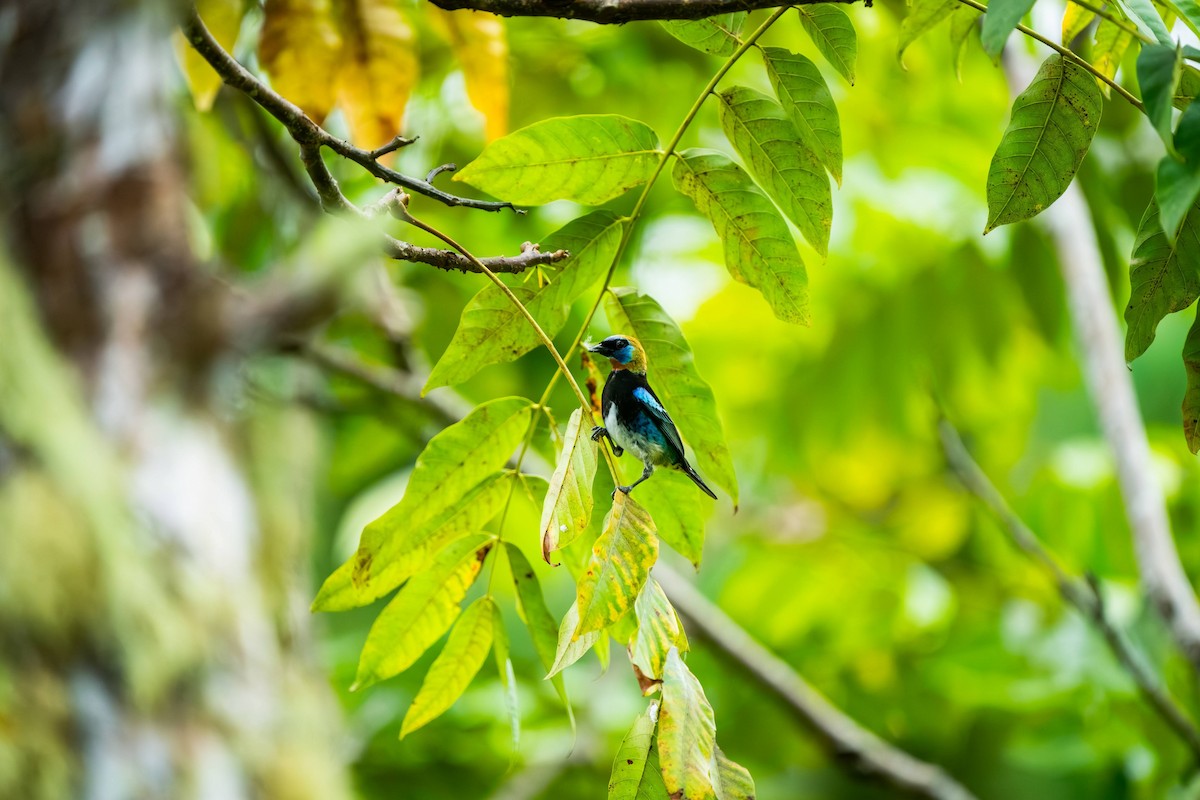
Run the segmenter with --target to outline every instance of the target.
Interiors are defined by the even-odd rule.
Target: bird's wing
[[[676,450],[679,459],[683,459],[685,452],[683,443],[676,427],[667,411],[653,391],[648,385],[634,387],[633,394],[635,398],[659,431],[660,431],[668,444]]]

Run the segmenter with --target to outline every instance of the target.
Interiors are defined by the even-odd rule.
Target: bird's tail
[[[685,461],[679,467],[702,491],[715,500],[717,499],[717,495],[707,486],[700,476],[690,464]]]

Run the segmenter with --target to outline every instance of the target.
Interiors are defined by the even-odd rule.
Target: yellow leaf
[[[333,106],[335,95],[335,81],[342,56],[341,41],[332,14],[331,0],[266,0],[264,21],[259,47],[259,59],[275,90],[300,108],[315,121],[322,122]]]
[[[399,134],[405,108],[418,79],[419,69],[412,30],[398,6],[390,0],[345,0],[341,6],[340,24],[345,45],[337,81],[337,99],[347,118],[352,139],[360,148],[373,149],[382,146]]]
[[[431,19],[447,39],[462,69],[468,96],[473,106],[483,114],[485,121],[485,135],[488,142],[505,135],[508,130],[509,96],[508,46],[504,21],[499,17],[488,13],[469,11],[449,12],[430,7]]]
[[[577,585],[577,602],[578,624],[571,638],[575,640],[591,632],[601,631],[620,619],[631,608],[646,582],[651,568],[658,559],[658,542],[654,524],[648,512],[627,494],[619,491],[614,494],[612,508],[605,520],[603,531],[592,548],[592,556]]]
[[[181,34],[177,34],[175,40],[178,54],[181,60],[184,75],[198,110],[207,111],[211,108],[223,80],[195,49],[189,45]],[[196,0],[197,12],[218,43],[228,52],[232,52],[235,46],[244,12],[243,0]]]
[[[1088,27],[1097,16],[1095,12],[1069,1],[1062,20],[1062,43],[1066,47]]]

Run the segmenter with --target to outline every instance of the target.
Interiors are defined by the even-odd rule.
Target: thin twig
[[[1108,617],[1100,587],[1094,578],[1086,580],[1068,574],[1035,534],[1013,509],[971,456],[954,426],[944,418],[937,424],[947,462],[964,487],[988,508],[1017,547],[1028,555],[1052,577],[1061,597],[1100,631],[1113,655],[1129,675],[1145,700],[1190,748],[1196,757],[1200,759],[1200,733],[1180,707],[1169,695],[1149,666],[1124,633]]]
[[[1122,30],[1137,38],[1145,44],[1158,44],[1155,40],[1147,36],[1125,20],[1111,14],[1103,8],[1093,5],[1085,0],[1068,0],[1068,3],[1076,5],[1111,23]]]
[[[865,729],[832,704],[789,665],[767,649],[678,573],[660,562],[652,572],[676,609],[687,622],[689,633],[698,634],[757,684],[778,698],[789,713],[810,730],[839,763],[862,775],[876,779],[898,789],[935,800],[975,800],[975,796],[940,767],[920,760],[897,748]]]
[[[285,127],[299,145],[317,148],[325,147],[355,163],[379,179],[408,189],[453,207],[462,207],[490,211],[516,208],[510,203],[475,200],[456,196],[436,188],[426,181],[404,175],[379,163],[378,157],[413,141],[399,137],[383,147],[373,151],[362,149],[334,136],[312,120],[298,107],[269,88],[225,51],[206,28],[195,7],[192,3],[185,13],[181,29],[190,44],[213,68],[225,83],[245,94],[261,106]]]
[[[445,10],[473,9],[511,17],[551,17],[585,20],[605,24],[617,24],[642,20],[694,20],[726,13],[779,7],[785,4],[775,0],[574,0],[567,2],[560,0],[431,0],[434,4]],[[853,3],[857,0],[793,0],[785,5],[806,5],[823,2]],[[865,0],[864,5],[870,7],[873,0]]]
[[[1128,102],[1140,111],[1145,112],[1144,104],[1111,78],[1099,71],[1090,63],[1069,49],[1047,38],[1023,24],[1017,24],[1016,29],[1022,33],[1047,46],[1069,59],[1108,85]],[[983,13],[987,13],[987,6],[975,0],[958,0],[958,2],[973,8]]]

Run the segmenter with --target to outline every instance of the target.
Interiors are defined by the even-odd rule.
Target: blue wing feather
[[[665,408],[649,386],[638,386],[633,389],[633,396],[640,403],[642,409],[665,439],[667,445],[676,450],[676,460],[683,460],[685,451],[683,443],[675,425]]]

